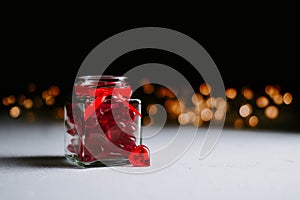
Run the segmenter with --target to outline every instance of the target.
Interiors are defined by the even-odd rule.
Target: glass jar
[[[65,104],[65,138],[64,136],[65,155],[67,159],[83,167],[102,166],[121,166],[125,165],[134,166],[150,166],[149,148],[142,144],[141,129],[141,101],[138,99],[131,99],[132,90],[130,86],[126,81],[126,77],[120,76],[100,76],[94,75],[92,76],[83,76],[76,78],[74,85],[72,102]]]

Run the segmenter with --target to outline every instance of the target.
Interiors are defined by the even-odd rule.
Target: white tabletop
[[[204,159],[199,158],[200,147],[206,132],[205,128],[201,129],[194,141],[184,154],[167,167],[145,173],[134,173],[135,169],[124,167],[104,167],[83,169],[77,168],[67,162],[64,156],[63,138],[64,128],[62,123],[48,123],[39,124],[24,124],[0,123],[0,194],[2,200],[27,199],[34,200],[67,199],[78,200],[86,199],[90,200],[109,199],[151,200],[156,199],[206,199],[213,200],[218,199],[222,200],[226,199],[249,200],[283,199],[296,200],[300,199],[300,134],[296,133],[231,130],[224,129],[218,143],[210,154]],[[153,153],[158,150],[162,144],[167,142],[176,130],[171,127],[165,127],[162,131],[160,136],[155,140],[145,141]],[[186,127],[186,135],[190,134],[192,129]],[[155,168],[155,160],[151,160],[154,166]]]

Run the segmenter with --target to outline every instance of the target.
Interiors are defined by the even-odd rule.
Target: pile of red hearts
[[[133,166],[150,166],[149,150],[147,146],[141,144],[136,146],[136,140],[135,133],[137,128],[134,122],[136,121],[137,114],[131,110],[121,101],[117,99],[108,98],[101,103],[89,117],[85,120],[83,112],[78,103],[72,103],[66,106],[67,116],[65,123],[67,128],[66,132],[73,137],[67,147],[69,151],[77,156],[80,161],[89,163],[96,161],[124,158],[128,159]],[[87,108],[94,102],[89,102],[87,101],[84,106]]]

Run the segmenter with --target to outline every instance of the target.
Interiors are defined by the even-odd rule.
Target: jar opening
[[[79,79],[83,81],[102,81],[107,82],[105,81],[114,82],[123,81],[128,78],[124,76],[120,76],[106,75],[84,75],[86,76],[82,76],[76,77]]]

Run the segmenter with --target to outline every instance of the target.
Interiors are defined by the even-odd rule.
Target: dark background
[[[79,10],[69,13],[64,9],[38,9],[22,10],[11,8],[9,12],[3,14],[1,28],[1,50],[2,60],[0,86],[0,97],[22,92],[26,89],[28,82],[34,82],[37,86],[37,91],[54,84],[60,86],[62,99],[70,92],[78,69],[88,53],[105,39],[120,32],[133,28],[148,26],[155,26],[173,29],[190,36],[201,44],[211,56],[215,62],[223,78],[225,87],[241,88],[246,85],[258,90],[263,90],[266,84],[278,84],[285,91],[292,92],[294,99],[293,109],[289,110],[293,124],[286,125],[298,129],[297,123],[299,115],[299,94],[300,84],[298,76],[299,60],[299,46],[298,13],[294,12],[292,5],[283,12],[279,10],[251,10],[247,11],[241,10],[236,13],[202,15],[198,12],[186,12],[192,15],[184,14],[180,12],[158,14],[154,10],[147,12],[125,10],[124,14],[114,10],[104,13],[100,10],[84,14]],[[131,67],[138,64],[156,61],[165,63],[176,68],[185,62],[171,54],[154,51],[140,51],[116,62],[115,65]],[[191,68],[183,72],[190,77],[191,82],[195,81]]]

